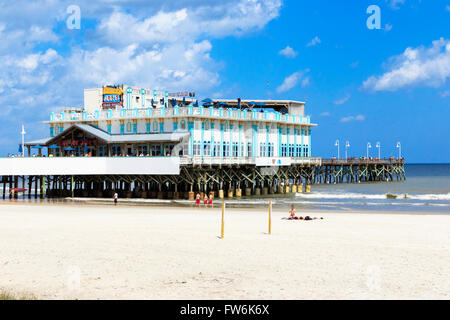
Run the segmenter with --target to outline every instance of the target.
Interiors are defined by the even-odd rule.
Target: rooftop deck
[[[226,120],[253,121],[261,121],[285,123],[299,124],[311,126],[316,126],[316,124],[311,124],[309,116],[298,116],[287,114],[282,114],[278,112],[259,112],[249,109],[240,110],[223,108],[218,108],[210,107],[206,108],[201,106],[197,107],[190,106],[180,107],[175,107],[171,108],[141,108],[113,110],[99,110],[89,113],[85,111],[81,112],[72,111],[68,112],[51,113],[49,121],[45,121],[46,123],[61,122],[78,122],[127,119],[132,120],[158,118],[196,117],[203,118],[218,118]]]

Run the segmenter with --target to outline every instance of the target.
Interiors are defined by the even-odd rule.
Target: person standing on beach
[[[116,191],[113,196],[114,201],[114,205],[117,205],[118,199],[118,194]]]
[[[200,201],[201,197],[200,199],[200,195],[201,194],[197,193],[195,203],[197,207],[200,207],[200,205],[201,199]]]

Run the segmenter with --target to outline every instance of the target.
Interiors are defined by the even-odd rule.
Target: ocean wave
[[[297,193],[296,197],[307,199],[373,199],[384,200],[382,199],[413,200],[431,201],[438,200],[450,200],[450,193],[444,194],[421,194],[417,195],[403,194],[394,194],[390,193],[382,194],[370,194],[348,193],[322,193]]]
[[[415,195],[408,195],[408,199],[417,200],[450,200],[450,193],[446,193],[448,194],[433,194]]]

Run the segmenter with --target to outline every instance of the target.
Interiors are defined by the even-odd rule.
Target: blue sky
[[[325,1],[271,0],[225,0],[123,1],[118,0],[90,1],[0,1],[0,104],[0,155],[17,151],[21,124],[25,124],[28,140],[48,136],[48,127],[40,122],[48,119],[49,112],[65,106],[81,106],[83,102],[82,88],[111,83],[124,83],[153,88],[182,91],[195,90],[201,98],[288,99],[305,101],[313,122],[320,125],[313,130],[313,156],[331,157],[336,154],[335,140],[350,141],[349,154],[353,156],[365,155],[368,140],[373,144],[372,155],[376,154],[375,143],[381,141],[383,156],[397,155],[396,143],[401,140],[404,157],[410,162],[449,162],[450,158],[450,78],[450,0],[421,1],[417,0]],[[71,30],[65,25],[69,15],[66,10],[71,5],[78,5],[81,11],[81,28]],[[366,22],[370,15],[365,12],[370,5],[378,5],[381,11],[381,29],[368,29]]]

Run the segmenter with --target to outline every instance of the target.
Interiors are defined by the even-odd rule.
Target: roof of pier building
[[[63,130],[64,131],[53,137],[44,138],[37,140],[26,142],[24,146],[49,146],[60,140],[72,135],[73,131],[80,131],[107,144],[122,143],[140,143],[151,142],[155,143],[164,142],[180,142],[191,134],[186,131],[167,133],[156,133],[134,134],[110,134],[102,130],[91,125],[83,124],[75,124]]]

